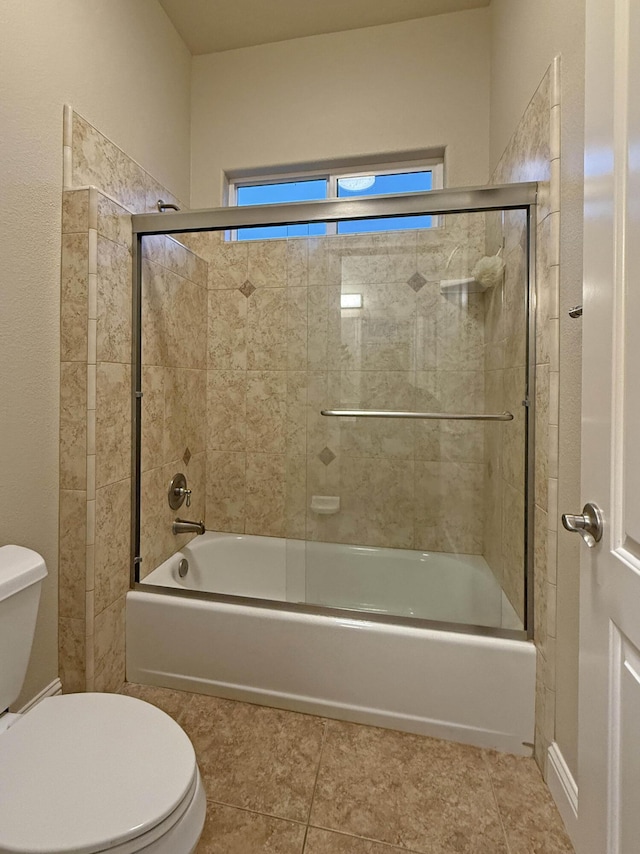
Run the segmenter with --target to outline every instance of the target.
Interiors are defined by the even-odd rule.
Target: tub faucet
[[[205,526],[203,521],[198,521],[198,522],[176,518],[173,523],[172,528],[173,535],[184,533],[190,533],[192,532],[200,535],[205,533]]]

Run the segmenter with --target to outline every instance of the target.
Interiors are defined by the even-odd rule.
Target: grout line
[[[208,797],[206,798],[207,804],[213,804],[248,813],[254,815],[259,815],[285,822],[292,823],[306,828],[305,822],[297,819],[287,818],[277,814],[258,810],[223,801],[216,800]]]
[[[308,823],[305,827],[303,842],[301,850],[301,854],[304,854],[304,852],[306,848],[307,839],[309,830],[309,826]]]
[[[490,766],[486,755],[486,751],[482,751],[482,760],[485,767],[498,817],[503,834],[507,854],[512,854],[512,853],[502,815],[493,783],[493,780]]]
[[[310,819],[318,781],[322,760],[323,753],[327,737],[327,732],[329,724],[329,720],[325,718],[322,738],[320,748],[317,768],[314,780],[314,783],[307,818],[307,828],[309,825]],[[306,832],[305,834],[305,841],[306,839]]]
[[[402,852],[402,854],[422,854],[415,849],[409,849],[371,837],[362,836],[346,831],[320,825],[308,825],[308,828],[312,828],[325,831],[334,835],[372,843],[376,845],[389,850],[389,852]],[[512,854],[509,850],[506,854]]]

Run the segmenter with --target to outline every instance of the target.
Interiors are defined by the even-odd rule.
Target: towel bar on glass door
[[[441,413],[414,412],[408,411],[362,410],[328,410],[322,409],[321,415],[326,416],[349,417],[403,418],[430,420],[455,420],[478,421],[513,421],[513,414],[507,411],[496,414]]]

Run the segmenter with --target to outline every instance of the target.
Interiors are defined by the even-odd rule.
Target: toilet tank
[[[43,557],[31,550],[17,545],[0,546],[0,713],[6,710],[18,697],[25,677],[34,635],[42,581],[48,573]]]

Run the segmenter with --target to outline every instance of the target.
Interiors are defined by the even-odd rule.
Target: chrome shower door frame
[[[132,215],[133,291],[132,346],[132,470],[131,588],[145,591],[285,610],[294,610],[380,622],[409,625],[512,639],[533,638],[534,616],[534,519],[536,315],[536,224],[537,182],[501,186],[437,190],[428,192],[319,201]],[[347,609],[289,603],[219,594],[177,590],[140,582],[140,534],[142,383],[142,238],[155,235],[171,235],[207,231],[227,231],[252,226],[289,225],[312,222],[340,221],[418,215],[440,215],[523,209],[526,215],[528,266],[525,310],[527,314],[526,335],[527,362],[525,438],[526,458],[525,462],[524,593],[525,630],[519,631],[383,615]]]

